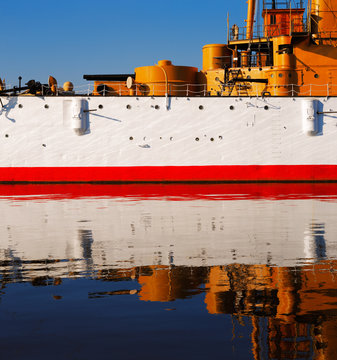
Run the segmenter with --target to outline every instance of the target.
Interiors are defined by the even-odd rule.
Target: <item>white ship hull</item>
[[[261,98],[237,97],[104,97],[82,96],[64,97],[13,96],[1,98],[3,106],[0,110],[0,132],[1,136],[0,181],[57,182],[70,181],[230,181],[337,181],[337,113],[337,98],[306,98],[272,97]]]

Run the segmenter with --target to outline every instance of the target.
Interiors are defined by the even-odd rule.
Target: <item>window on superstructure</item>
[[[275,25],[276,23],[276,15],[271,15],[270,18],[270,23],[271,25]]]

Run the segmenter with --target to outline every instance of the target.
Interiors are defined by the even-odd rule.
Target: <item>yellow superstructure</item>
[[[255,0],[249,0],[246,26],[240,29],[236,24],[232,26],[227,44],[208,44],[203,47],[202,69],[198,71],[197,67],[173,65],[170,60],[162,60],[152,66],[137,67],[127,83],[126,79],[107,81],[95,81],[94,95],[157,96],[312,96],[337,96],[336,78],[337,74],[337,0],[313,0],[305,10],[302,0],[295,8],[290,1],[274,0],[270,2],[265,1],[262,12],[263,27],[260,33],[254,33]]]

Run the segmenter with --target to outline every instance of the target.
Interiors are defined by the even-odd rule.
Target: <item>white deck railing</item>
[[[304,85],[290,84],[284,84],[268,85],[257,83],[251,83],[221,84],[217,82],[212,84],[169,84],[168,91],[166,95],[166,84],[148,84],[141,86],[135,86],[131,91],[125,87],[122,83],[114,85],[113,89],[109,89],[109,84],[106,88],[99,96],[150,96],[154,95],[183,96],[189,97],[197,96],[202,97],[211,96],[207,88],[212,88],[212,96],[215,93],[219,96],[278,96],[289,96],[293,97],[302,96],[318,96],[327,97],[337,95],[337,84],[308,84]],[[94,91],[94,84],[88,84],[73,88],[76,94],[92,95]]]
[[[166,84],[148,83],[144,85],[136,86],[131,90],[127,89],[124,83],[118,83],[113,85],[113,89],[107,85],[105,91],[96,96],[162,96],[201,97],[215,96],[213,95],[224,96],[258,97],[265,96],[289,96],[293,97],[302,96],[315,96],[328,97],[337,95],[337,84],[308,84],[304,85],[290,84],[282,84],[270,85],[258,83],[219,84],[219,82],[215,82],[207,85],[203,84],[169,84],[168,89],[166,89]],[[90,83],[74,87],[74,94],[92,96],[95,91],[94,84]],[[60,91],[57,95],[70,95],[69,93],[64,94]],[[212,92],[208,91],[208,88],[213,88]],[[10,84],[5,87],[10,88]],[[166,90],[169,92],[166,94]]]

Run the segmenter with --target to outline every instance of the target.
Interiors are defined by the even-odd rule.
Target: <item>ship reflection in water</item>
[[[204,358],[245,359],[337,359],[337,190],[337,184],[289,184],[241,185],[111,185],[0,186],[1,228],[0,249],[1,290],[0,294],[1,350],[3,358],[90,359],[100,357],[135,359]]]

